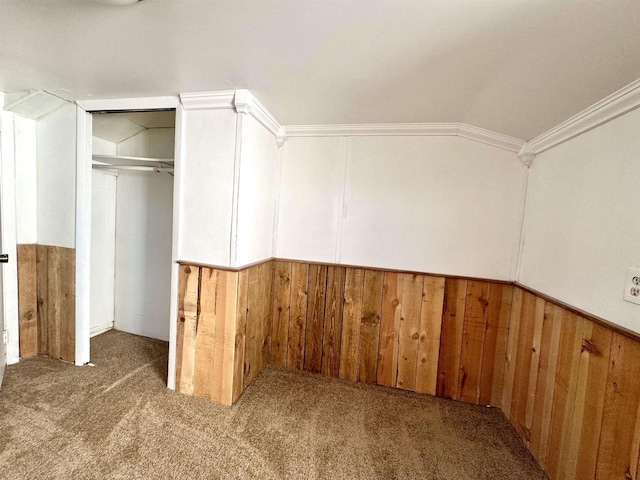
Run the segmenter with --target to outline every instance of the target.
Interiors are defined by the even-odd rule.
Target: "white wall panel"
[[[339,230],[339,219],[341,212],[341,191],[344,181],[345,140],[339,137],[296,137],[287,139],[284,148],[280,177],[276,257],[323,262],[335,262]]]
[[[154,128],[152,129],[146,129],[127,139],[117,144],[117,155],[130,156],[160,158],[173,158],[175,145],[175,128]]]
[[[15,175],[16,207],[16,235],[18,244],[32,244],[37,242],[37,163],[36,140],[36,121],[14,114]]]
[[[116,250],[115,246],[116,236],[116,183],[117,179],[115,175],[94,170],[92,174],[91,245],[90,330],[92,335],[100,333],[113,327],[115,308],[115,258]]]
[[[350,137],[349,141],[341,256],[341,263],[496,279],[508,280],[520,230],[521,192],[524,168],[513,153],[458,137],[416,137]]]
[[[245,115],[243,119],[242,144],[240,166],[239,191],[238,196],[236,266],[245,265],[272,257],[274,213],[276,200],[275,191],[275,172],[277,153],[277,148],[275,137],[251,116]]]
[[[183,113],[182,136],[182,155],[180,195],[180,250],[178,254],[179,260],[226,266],[230,265],[231,224],[233,199],[236,118],[237,114],[231,110],[188,110]]]
[[[92,154],[99,155],[117,155],[117,144],[103,139],[98,137],[92,136]]]
[[[169,313],[171,269],[172,211],[173,179],[170,175],[145,172],[122,171],[118,173],[117,188],[115,294],[115,328],[123,331],[165,340],[169,339]]]
[[[640,265],[640,218],[638,198],[640,181],[640,108],[536,156],[531,171],[525,225],[525,239],[518,282],[634,331],[640,332],[640,306],[622,301],[627,267]]]
[[[38,244],[75,248],[75,212],[76,144],[76,105],[67,102],[65,105],[37,122],[36,126],[37,162],[37,187]]]

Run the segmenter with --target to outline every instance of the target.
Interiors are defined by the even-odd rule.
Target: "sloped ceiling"
[[[581,0],[253,0],[191,0],[187,1],[145,0],[130,6],[109,6],[90,0],[1,0],[0,5],[0,90],[47,90],[69,99],[108,98],[166,95],[195,91],[245,88],[251,90],[283,124],[387,123],[398,122],[462,122],[529,140],[600,99],[640,77],[640,2],[636,0],[587,1]]]
[[[138,112],[93,114],[93,136],[98,137],[113,143],[119,143],[135,135],[148,128],[173,128],[175,125],[175,111],[156,111],[154,112]]]

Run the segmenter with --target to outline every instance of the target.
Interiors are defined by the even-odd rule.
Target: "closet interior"
[[[145,111],[93,114],[91,244],[91,292],[90,303],[91,337],[112,329],[167,341],[169,340],[173,193],[173,174],[175,135],[175,110],[167,111]]]

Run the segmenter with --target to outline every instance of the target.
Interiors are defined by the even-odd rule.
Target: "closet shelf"
[[[95,165],[103,165],[117,167],[144,167],[161,168],[172,167],[174,163],[174,159],[170,158],[153,158],[110,155],[93,155],[92,157]]]

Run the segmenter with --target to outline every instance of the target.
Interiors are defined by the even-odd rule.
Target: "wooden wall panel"
[[[364,278],[364,270],[360,269],[347,268],[345,275],[344,300],[343,320],[340,359],[339,377],[357,382],[359,378],[359,355],[360,333],[360,325],[362,317],[362,313]]]
[[[17,252],[18,288],[19,330],[19,353],[21,358],[28,358],[37,355],[39,351],[38,320],[37,268],[36,257],[36,244],[28,245],[17,245]]]
[[[436,391],[438,372],[438,362],[440,347],[443,307],[444,301],[445,277],[438,277],[424,276],[420,322],[418,353],[416,371],[416,392],[435,395]]]
[[[322,369],[323,327],[326,289],[327,283],[327,266],[317,265],[309,265],[309,272],[307,316],[305,338],[304,365],[304,370],[313,373],[321,373]]]
[[[517,286],[496,282],[282,261],[276,261],[237,272],[214,272],[210,269],[181,266],[176,379],[180,389],[212,393],[208,396],[234,402],[267,361],[282,367],[427,393],[472,403],[500,406],[550,479],[640,479],[640,342]],[[197,364],[210,361],[211,328],[213,332],[213,364],[225,365],[216,378],[200,380],[208,371]],[[210,317],[211,298],[200,298],[214,292],[225,297],[212,303],[223,310],[224,330],[218,328],[219,312]],[[50,250],[37,255],[37,261],[55,265],[61,261]],[[57,291],[47,283],[56,280],[47,275],[39,287],[39,298]],[[230,293],[222,293],[223,273]]]
[[[290,318],[291,282],[291,262],[275,261],[273,266],[274,270],[273,291],[273,305],[272,310],[273,314],[272,325],[271,350],[271,363],[279,366],[286,367],[287,355],[288,333]]]
[[[395,272],[385,272],[383,282],[383,292],[381,310],[381,321],[380,325],[378,363],[377,384],[387,386],[395,386],[397,375],[398,343],[398,335],[401,313],[401,307],[400,300],[402,293],[402,282],[403,276]]]
[[[342,336],[345,272],[345,268],[333,266],[329,266],[327,274],[327,292],[325,300],[322,366],[322,374],[326,376],[331,376],[335,377],[339,375],[340,365],[341,340]]]
[[[179,274],[176,361],[176,390],[181,393],[203,397],[228,405],[235,401],[269,359],[273,271],[270,261],[238,272],[181,264]]]
[[[18,245],[17,263],[18,267],[18,292],[20,357],[25,358],[38,354],[44,354],[53,358],[71,362],[75,361],[75,249],[43,245]]]
[[[291,302],[290,321],[287,354],[287,368],[301,370],[304,368],[305,344],[307,317],[307,304],[309,280],[309,264],[293,262],[292,266],[291,283]]]
[[[371,384],[375,384],[377,380],[377,368],[381,312],[384,273],[379,271],[371,270],[364,270],[364,277],[363,301],[360,326],[359,370],[359,381]]]
[[[442,324],[438,371],[437,396],[445,398],[459,399],[459,392],[460,354],[462,349],[464,316],[467,288],[467,280],[453,279],[447,278],[445,282],[444,307]]]
[[[416,369],[418,353],[420,320],[422,304],[423,276],[414,274],[402,274],[401,314],[398,335],[398,354],[396,387],[408,390],[414,391],[416,383]]]
[[[507,284],[347,267],[317,265],[300,262],[274,261],[273,315],[271,320],[272,342],[271,362],[283,367],[283,352],[275,338],[287,338],[286,367],[357,381],[394,387],[422,393],[435,394],[469,402],[499,405],[501,401],[512,303],[513,287]],[[289,307],[289,324],[286,328],[281,315]]]

